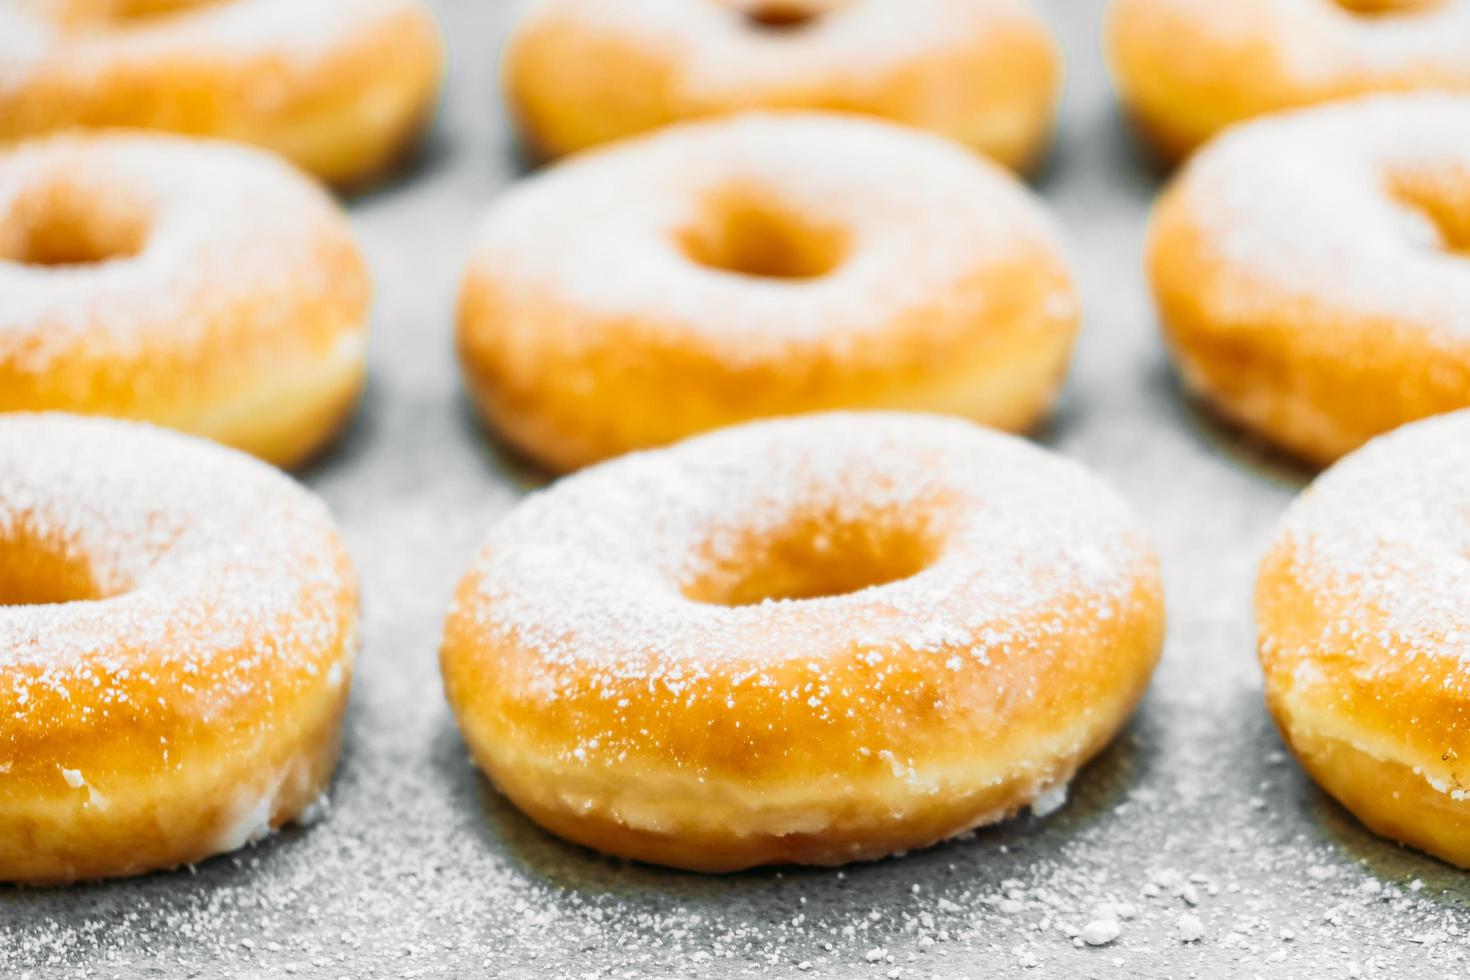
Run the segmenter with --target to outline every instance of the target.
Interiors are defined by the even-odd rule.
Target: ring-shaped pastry
[[[517,806],[555,833],[605,852],[683,868],[723,871],[770,863],[836,864],[923,846],[1006,816],[1066,782],[1124,724],[1147,684],[1162,643],[1163,613],[1158,564],[1124,504],[1082,468],[1015,438],[953,418],[887,413],[841,413],[753,423],[607,463],[564,480],[520,505],[496,527],[457,591],[445,629],[442,664],[448,697],[476,761]]]

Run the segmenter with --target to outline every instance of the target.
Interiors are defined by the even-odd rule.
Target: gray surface
[[[446,106],[433,141],[414,173],[351,207],[378,280],[370,391],[342,445],[303,476],[333,506],[364,577],[366,637],[330,819],[195,869],[67,890],[0,890],[0,975],[65,976],[740,976],[750,974],[824,976],[1460,976],[1466,973],[1467,894],[1461,873],[1368,836],[1284,759],[1262,706],[1249,622],[1250,578],[1270,525],[1306,475],[1199,416],[1181,400],[1158,342],[1138,265],[1144,215],[1158,178],[1138,162],[1116,119],[1097,48],[1100,1],[1053,0],[1049,15],[1065,39],[1071,74],[1058,152],[1038,186],[1069,230],[1088,322],[1060,412],[1042,441],[1097,468],[1139,507],[1165,559],[1171,625],[1166,655],[1148,699],[1128,733],[1075,781],[1071,803],[1045,820],[1028,817],[939,848],[841,872],[795,870],[710,878],[609,861],[545,836],[501,801],[470,766],[441,697],[435,660],[440,621],[453,585],[489,524],[539,478],[498,451],[475,426],[461,393],[450,342],[452,302],[475,218],[516,169],[509,137],[495,109],[494,54],[507,16],[504,4],[460,0],[440,4],[453,60]],[[1130,901],[1138,910],[1110,947],[1077,947],[1069,936],[1106,900]],[[1176,920],[1192,911],[1206,930],[1202,942],[1181,944]]]

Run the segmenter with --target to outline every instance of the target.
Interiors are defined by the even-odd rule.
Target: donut
[[[1289,509],[1262,564],[1256,590],[1258,640],[1268,705],[1286,741],[1311,777],[1373,831],[1466,868],[1470,862],[1470,603],[1470,412],[1460,411],[1409,425],[1374,440],[1327,470]]]
[[[758,113],[685,124],[571,160],[523,183],[498,201],[483,225],[461,291],[457,341],[469,389],[484,418],[513,446],[553,469],[568,469],[634,449],[665,444],[704,430],[756,418],[835,408],[888,408],[956,413],[1008,430],[1027,429],[1046,412],[1061,382],[1078,325],[1078,300],[1049,219],[1008,174],[948,141],[878,121],[829,114]]]
[[[307,458],[336,432],[357,400],[364,374],[364,341],[370,298],[368,274],[343,213],[317,186],[275,157],[233,144],[161,135],[96,132],[43,137],[0,154],[0,412],[54,410],[146,420],[215,439],[285,466]]]
[[[751,423],[598,465],[525,500],[495,528],[457,590],[446,622],[441,661],[447,696],[475,760],[501,791],[536,822],[564,838],[609,854],[699,871],[727,871],[773,863],[838,864],[929,845],[1056,795],[1127,719],[1146,687],[1160,650],[1164,614],[1157,561],[1121,500],[1081,468],[1019,439],[950,417],[876,412],[823,414]]]
[[[1224,128],[1244,120],[1285,109],[1374,94],[1442,90],[1470,94],[1470,0],[1113,0],[1108,15],[1107,42],[1112,70],[1122,99],[1146,141],[1166,160],[1180,159]]]
[[[76,127],[135,127],[243,141],[277,152],[326,181],[345,187],[361,186],[390,166],[415,143],[441,87],[442,55],[437,26],[420,0],[0,0],[0,143]]]
[[[41,885],[127,875],[189,863],[239,848],[300,815],[321,798],[335,764],[358,632],[355,576],[324,506],[277,471],[235,451],[144,424],[55,413],[0,415],[0,724],[0,880]]]
[[[1062,75],[1060,52],[1045,25],[1025,0],[541,0],[530,5],[507,42],[502,79],[508,108],[533,156],[555,157],[687,119],[755,109],[816,109],[878,116],[953,138],[1018,171],[1034,166],[1050,141]]]
[[[1408,421],[1470,406],[1470,195],[1470,96],[1384,96],[1294,112],[1238,127],[1198,155],[1161,199],[1152,218],[1147,260],[1162,323],[1186,385],[1227,417],[1310,462],[1323,464]]]

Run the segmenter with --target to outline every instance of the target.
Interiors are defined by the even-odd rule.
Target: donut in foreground
[[[754,423],[602,464],[526,500],[496,527],[459,587],[447,621],[441,659],[447,694],[474,757],[498,787],[536,822],[564,837],[610,854],[695,870],[727,871],[769,863],[839,864],[924,846],[1013,813],[1071,777],[1124,723],[1147,685],[1162,642],[1163,608],[1157,561],[1122,502],[1080,467],[1015,438],[953,418],[892,413],[836,413]]]
[[[540,0],[529,8],[509,40],[502,75],[508,106],[532,152],[551,158],[688,119],[755,109],[815,109],[875,115],[952,138],[1016,170],[1034,165],[1050,140],[1062,74],[1060,54],[1044,23],[1025,0],[572,0]]]
[[[1180,158],[1221,130],[1240,121],[1279,110],[1374,94],[1438,90],[1470,94],[1470,0],[1114,0],[1108,14],[1108,45],[1113,72],[1122,97],[1143,134],[1167,160]]]
[[[1155,207],[1147,260],[1161,319],[1185,383],[1221,413],[1309,461],[1323,464],[1408,421],[1470,406],[1470,121],[1470,96],[1378,97],[1286,114],[1236,128],[1197,156]]]
[[[41,4],[0,0],[0,143],[77,127],[138,127],[248,142],[282,155],[330,183],[347,186],[361,185],[394,163],[414,142],[426,123],[442,79],[442,52],[437,27],[421,0],[48,0]]]
[[[296,817],[323,793],[335,764],[357,638],[357,597],[353,571],[324,506],[277,471],[233,450],[136,423],[54,414],[0,415],[0,729],[0,881],[50,883],[126,875],[192,862],[237,848]]]
[[[1291,506],[1260,569],[1255,600],[1260,659],[1265,672],[1267,702],[1288,744],[1311,776],[1375,832],[1470,868],[1470,544],[1470,412],[1463,411],[1412,424],[1368,444],[1327,471]]]
[[[140,419],[208,437],[286,466],[319,449],[340,427],[357,399],[362,384],[370,282],[344,214],[313,182],[268,154],[229,143],[111,132],[60,136],[28,142],[0,156],[0,412],[54,410]]]
[[[959,414],[999,428],[1026,430],[1046,413],[1063,378],[1078,325],[1078,302],[1051,223],[1038,203],[1007,173],[945,140],[879,121],[820,113],[759,113],[685,124],[570,161],[526,182],[500,199],[485,222],[461,292],[459,327],[460,357],[471,393],[485,418],[513,445],[551,468],[570,469],[630,450],[665,444],[701,431],[758,418],[838,408],[887,408]]]

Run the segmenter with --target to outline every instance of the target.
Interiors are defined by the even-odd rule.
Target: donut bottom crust
[[[914,761],[908,778],[853,756],[841,737],[827,753],[830,763],[805,771],[749,771],[748,776],[697,775],[658,759],[631,760],[609,768],[582,766],[568,756],[555,729],[543,733],[533,710],[499,698],[489,664],[515,656],[507,651],[470,649],[474,637],[450,628],[442,654],[446,691],[473,759],[499,790],[538,824],[560,836],[602,853],[695,871],[728,872],[769,864],[839,865],[926,847],[1013,815],[1052,788],[1066,783],[1120,731],[1145,693],[1162,642],[1163,618],[1157,583],[1139,583],[1133,601],[1137,616],[1114,617],[1083,676],[1063,679],[1053,701],[991,722],[1000,727],[993,739],[963,728],[928,731],[923,757]]]
[[[278,366],[263,383],[250,387],[234,397],[180,415],[176,424],[164,418],[160,422],[237,448],[280,467],[290,468],[309,460],[331,442],[352,415],[364,385],[366,369],[363,337],[358,333],[343,335],[324,355]]]
[[[853,779],[845,793],[815,803],[801,787],[763,788],[701,779],[697,788],[658,774],[605,773],[602,778],[555,763],[553,755],[516,754],[462,710],[459,721],[474,759],[498,790],[544,829],[605,854],[695,871],[722,873],[769,864],[837,865],[882,858],[929,846],[1014,815],[1055,786],[1065,785],[1124,725],[1142,694],[1142,684],[1085,713],[1087,722],[1028,740],[1028,761],[977,760],[973,767],[950,767],[943,781],[954,784],[914,804],[914,790],[894,779]]]
[[[343,193],[358,192],[395,170],[418,146],[433,115],[438,70],[424,70],[419,77],[369,77],[357,90],[345,94],[339,103],[315,108],[279,120],[258,133],[220,134],[260,145],[283,156]]]
[[[1066,784],[1083,764],[1104,747],[1132,711],[1130,700],[1105,729],[1081,746],[1062,749],[1063,739],[1057,738],[1057,756],[1048,768],[1015,768],[993,775],[986,784],[958,795],[938,794],[920,810],[909,809],[905,800],[894,798],[895,809],[882,805],[880,786],[857,787],[851,800],[833,799],[827,806],[782,806],[779,801],[763,802],[760,790],[730,786],[714,787],[721,800],[684,797],[672,787],[660,796],[677,804],[647,807],[644,813],[670,822],[671,830],[635,825],[623,816],[616,802],[630,795],[627,779],[609,775],[604,785],[529,761],[506,763],[503,750],[492,751],[481,745],[482,736],[462,718],[461,724],[475,760],[499,790],[536,823],[556,835],[602,853],[685,870],[714,873],[734,872],[762,865],[797,864],[830,866],[873,860],[932,845],[1012,816],[1053,787]],[[790,827],[779,832],[759,829],[762,823]],[[643,788],[648,800],[655,798],[653,789]]]
[[[73,391],[87,389],[86,367],[78,367],[74,385],[71,370],[38,376],[19,375],[0,396],[0,411],[61,411],[112,416],[150,422],[237,448],[280,467],[292,467],[310,458],[333,438],[351,414],[363,387],[365,372],[364,338],[358,329],[343,333],[325,351],[287,354],[243,377],[229,378],[232,391],[221,394],[215,382],[189,383],[189,393],[162,392],[146,400],[116,402],[77,396]],[[0,382],[7,382],[4,365],[0,363]],[[219,376],[228,376],[228,368],[218,371]]]
[[[542,380],[560,373],[554,368],[521,379],[513,367],[494,360],[494,345],[475,341],[480,328],[461,323],[461,358],[468,389],[481,417],[517,451],[562,472],[637,449],[657,447],[708,430],[761,418],[836,409],[902,410],[954,415],[1009,432],[1028,432],[1044,418],[1065,378],[1075,334],[1073,330],[1004,331],[1005,343],[991,336],[983,353],[968,358],[956,357],[936,371],[870,381],[867,377],[823,385],[823,390],[795,391],[789,382],[768,385],[719,371],[696,375],[673,367],[661,377],[605,375],[597,392],[566,397],[557,387],[543,387]],[[660,399],[649,399],[649,391],[661,391]]]
[[[188,759],[187,769],[139,774],[135,779],[111,773],[105,794],[92,788],[84,770],[77,788],[60,781],[61,792],[38,793],[32,784],[13,797],[0,785],[0,881],[33,885],[59,885],[78,881],[127,876],[190,864],[237,849],[292,821],[325,793],[340,754],[342,722],[350,685],[345,682],[333,686],[323,682],[316,697],[297,702],[290,718],[260,725],[264,734],[223,750],[197,746],[193,753],[184,738],[172,742],[171,754]]]
[[[1284,310],[1280,321],[1249,324],[1213,324],[1201,313],[1164,300],[1161,320],[1184,385],[1223,417],[1313,465],[1326,466],[1375,437],[1413,421],[1466,407],[1470,400],[1457,378],[1470,384],[1470,356],[1462,358],[1425,340],[1415,344],[1411,332],[1392,322],[1329,325],[1303,321]],[[1360,358],[1351,357],[1354,348],[1362,348]],[[1323,349],[1336,342],[1336,353]]]
[[[1298,717],[1279,699],[1273,699],[1270,707],[1285,741],[1310,777],[1374,833],[1425,852],[1459,867],[1470,868],[1470,799],[1456,801],[1449,793],[1437,790],[1408,763],[1377,756],[1344,737],[1338,737],[1315,730]]]

